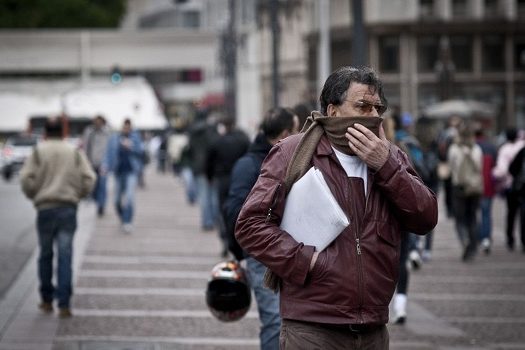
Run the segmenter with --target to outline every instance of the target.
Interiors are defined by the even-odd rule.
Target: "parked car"
[[[7,139],[1,150],[2,164],[2,175],[5,180],[8,181],[20,170],[25,160],[31,153],[34,147],[38,142],[38,137],[31,135],[17,135],[19,136],[14,136]]]

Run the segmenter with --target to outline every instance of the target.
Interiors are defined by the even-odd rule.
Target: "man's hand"
[[[389,142],[386,138],[384,130],[381,123],[379,130],[379,138],[371,131],[361,124],[356,123],[353,127],[349,127],[345,136],[349,141],[349,145],[352,151],[362,160],[368,165],[368,167],[375,171],[381,168],[388,158],[389,152]]]

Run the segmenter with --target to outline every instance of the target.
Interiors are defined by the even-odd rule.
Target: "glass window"
[[[469,14],[468,8],[468,4],[467,0],[452,0],[452,14],[453,18],[464,18],[468,16]]]
[[[490,18],[501,17],[503,13],[502,14],[502,9],[500,5],[499,0],[485,0],[484,3],[484,15],[486,18]]]
[[[514,46],[515,70],[525,71],[525,38],[518,38]]]
[[[518,0],[517,3],[517,14],[518,18],[525,18],[525,0]]]
[[[385,36],[379,38],[379,67],[382,72],[393,72],[391,73],[399,72],[399,37],[395,36]]]
[[[184,11],[182,19],[184,29],[185,28],[198,28],[200,25],[200,15],[199,11],[190,10],[188,11]]]
[[[434,1],[432,0],[420,0],[419,4],[420,6],[420,17],[423,18],[430,18],[434,16]]]
[[[490,36],[482,37],[482,70],[487,72],[502,71],[505,69],[504,60],[504,40],[503,36],[494,35]]]
[[[418,39],[418,72],[433,72],[438,59],[439,43],[439,38],[436,36],[423,36]]]
[[[473,69],[473,38],[469,36],[452,36],[449,38],[450,42],[451,56],[453,61],[456,72],[471,72]]]

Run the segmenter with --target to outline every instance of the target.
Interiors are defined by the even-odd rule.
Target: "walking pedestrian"
[[[134,198],[140,172],[143,166],[143,161],[144,147],[140,135],[137,131],[132,129],[131,119],[125,119],[121,131],[113,136],[109,141],[108,148],[104,162],[104,170],[108,172],[113,172],[115,177],[115,208],[121,222],[123,233],[131,233],[133,229],[132,223],[134,211]]]
[[[525,253],[525,146],[517,154],[509,166],[509,172],[513,178],[511,189],[517,199],[519,204],[518,207],[520,218],[520,239],[522,247],[522,252]],[[514,249],[515,240],[514,237],[514,232],[511,232],[511,236],[507,236],[508,245]]]
[[[489,254],[492,246],[492,204],[493,198],[496,192],[494,179],[492,175],[492,169],[494,168],[497,155],[496,147],[486,138],[482,127],[478,127],[475,132],[476,140],[482,151],[483,158],[482,160],[483,190],[480,206],[481,212],[481,219],[479,228],[478,241],[485,254]]]
[[[513,190],[512,186],[513,178],[509,171],[510,164],[518,153],[525,145],[525,141],[518,138],[518,133],[516,128],[510,128],[505,131],[506,137],[506,141],[499,149],[497,155],[496,165],[491,173],[499,183],[499,186],[506,199],[507,210],[506,219],[506,246],[509,251],[514,251],[514,227],[516,216],[520,206],[518,194]],[[525,217],[520,214],[520,220],[525,221]]]
[[[194,177],[201,214],[201,226],[203,231],[212,231],[215,227],[215,220],[219,214],[217,193],[213,189],[206,175],[206,169],[207,153],[211,140],[217,137],[217,128],[215,123],[205,110],[201,110],[197,114],[195,123],[189,129],[189,146],[187,150],[187,154],[191,166],[191,170]]]
[[[242,208],[237,222],[235,234],[241,247],[271,270],[267,281],[280,292],[280,308],[282,319],[280,342],[281,349],[355,349],[359,348],[388,349],[388,306],[397,283],[401,231],[425,234],[437,224],[437,201],[435,196],[424,184],[410,164],[407,155],[386,139],[380,118],[387,106],[381,81],[371,68],[341,67],[330,75],[326,81],[320,96],[321,112],[313,112],[310,118],[311,124],[306,132],[286,138],[274,146],[263,163],[261,173]],[[297,241],[279,226],[286,206],[286,197],[292,183],[313,167],[318,168],[326,181],[330,191],[350,223],[325,249],[316,252],[315,247]],[[318,217],[327,213],[312,212],[307,214]]]
[[[242,130],[235,128],[235,120],[229,116],[221,119],[220,124],[223,129],[223,133],[218,135],[211,143],[207,153],[206,166],[206,170],[207,178],[217,195],[219,212],[216,218],[216,226],[218,227],[219,237],[223,247],[221,255],[226,258],[228,251],[228,238],[226,233],[225,222],[222,207],[226,200],[230,184],[230,180],[231,172],[236,161],[245,154],[248,149],[250,142],[248,136]]]
[[[97,206],[97,215],[100,217],[104,215],[107,195],[107,174],[102,168],[102,162],[106,153],[108,142],[111,136],[111,132],[107,126],[105,118],[99,114],[93,119],[93,124],[86,129],[83,136],[83,148],[97,176],[95,186],[92,194]]]
[[[261,325],[259,337],[261,350],[279,350],[280,321],[279,308],[279,296],[263,285],[265,266],[254,258],[242,251],[234,236],[234,229],[241,207],[260,174],[261,164],[271,149],[278,141],[298,132],[299,124],[299,119],[293,112],[285,108],[278,107],[269,110],[262,121],[260,131],[250,146],[248,152],[237,161],[232,171],[228,195],[223,206],[225,218],[226,229],[230,250],[238,260],[246,260],[246,270],[249,277],[250,286],[254,292],[257,303]]]
[[[47,119],[45,126],[45,140],[35,147],[31,155],[26,161],[21,171],[21,185],[24,193],[33,203],[37,210],[37,224],[38,240],[40,249],[38,263],[39,288],[41,300],[39,307],[45,313],[53,313],[53,300],[57,299],[60,318],[72,317],[70,302],[72,291],[72,273],[73,239],[77,226],[77,205],[81,198],[89,195],[95,183],[96,176],[84,153],[63,140],[63,132],[62,123],[55,119]],[[56,286],[53,283],[53,267],[54,245],[58,256]]]
[[[461,124],[459,128],[459,139],[449,147],[447,158],[451,171],[451,175],[454,215],[457,234],[463,250],[462,259],[465,262],[472,260],[476,254],[477,246],[477,231],[478,227],[477,218],[477,214],[479,209],[481,196],[483,192],[482,163],[482,149],[475,143],[474,132],[471,125],[467,124]]]

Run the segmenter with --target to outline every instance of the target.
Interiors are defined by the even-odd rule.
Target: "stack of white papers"
[[[330,190],[320,170],[312,167],[304,176],[294,183],[286,199],[286,204],[280,227],[291,235],[296,241],[301,242],[307,245],[315,246],[316,251],[322,251],[349,225],[349,221]]]

